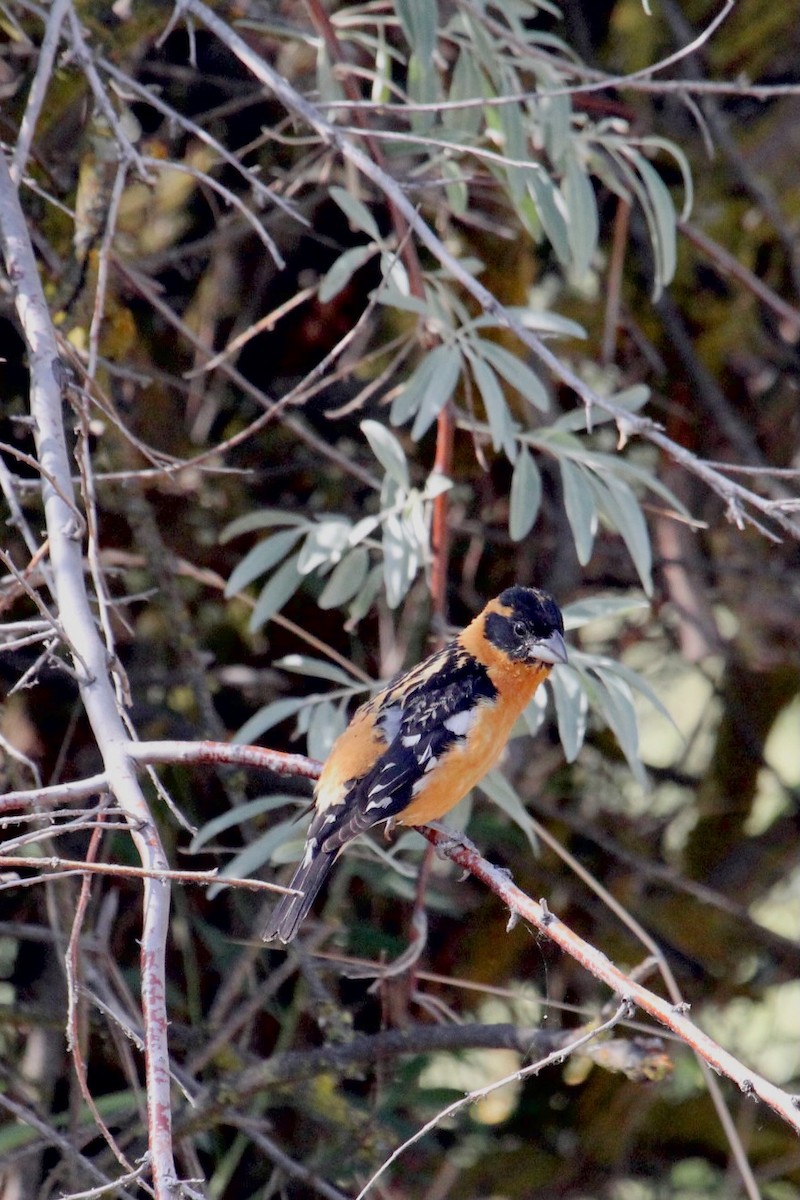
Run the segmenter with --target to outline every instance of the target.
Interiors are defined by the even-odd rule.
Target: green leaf
[[[562,182],[562,192],[567,212],[567,230],[572,261],[572,271],[578,280],[583,279],[591,266],[597,246],[599,231],[597,204],[593,187],[590,180],[573,153],[567,157],[565,176]]]
[[[350,687],[357,686],[355,677],[337,665],[325,659],[294,653],[282,657],[274,661],[274,666],[302,676],[320,679]]]
[[[348,191],[338,186],[330,186],[329,194],[346,215],[353,229],[363,232],[376,243],[381,242],[381,235],[377,224],[372,214],[363,202]]]
[[[462,369],[462,359],[459,350],[454,345],[441,345],[432,351],[419,365],[406,386],[405,390],[393,403],[390,420],[394,425],[400,424],[416,413],[411,435],[414,440],[418,440],[436,419],[439,413],[451,398]]]
[[[527,188],[534,202],[539,219],[560,263],[567,268],[570,263],[570,248],[567,224],[564,214],[560,206],[563,202],[553,182],[543,171],[530,170],[526,172]]]
[[[461,48],[452,75],[448,99],[452,102],[456,102],[479,99],[484,95],[484,80],[471,48]],[[460,132],[473,135],[477,133],[482,123],[482,113],[479,105],[464,109],[445,109],[442,113],[442,123],[449,132],[456,130]]]
[[[293,697],[274,701],[264,706],[251,716],[237,732],[233,739],[235,743],[248,745],[254,744],[258,738],[283,721],[293,716],[311,701],[309,697]]]
[[[281,807],[298,804],[298,795],[273,794],[264,796],[234,807],[207,822],[194,836],[190,845],[189,853],[196,853],[206,844],[231,827],[243,824],[257,817]]]
[[[562,612],[566,630],[574,630],[599,619],[618,618],[629,613],[650,608],[649,601],[635,593],[630,595],[596,596],[577,601],[563,607]]]
[[[509,306],[505,310],[515,317],[524,327],[540,334],[548,334],[586,339],[587,334],[584,328],[576,322],[557,314],[520,306]],[[506,324],[493,314],[484,314],[473,321],[473,329],[503,326]]]
[[[346,725],[346,720],[340,706],[334,704],[328,699],[314,707],[307,736],[307,747],[309,756],[323,762],[327,758],[336,739],[343,731]]]
[[[560,740],[568,763],[575,761],[583,744],[587,727],[588,699],[577,672],[566,670],[553,671],[549,679],[549,684],[553,692]]]
[[[220,536],[220,540],[223,544],[242,534],[276,526],[289,525],[305,526],[309,524],[305,517],[275,509],[267,509],[252,512],[238,518],[225,527]]]
[[[517,443],[515,437],[515,427],[505,397],[494,372],[484,359],[468,350],[471,369],[483,401],[495,450],[503,449],[511,463],[517,458]]]
[[[210,886],[207,894],[211,900],[225,889],[225,878],[244,878],[254,875],[270,861],[276,848],[297,837],[297,819],[293,817],[271,828],[237,854],[233,856],[219,873],[219,881]]]
[[[545,149],[550,160],[556,168],[560,168],[567,151],[571,145],[572,131],[571,127],[572,117],[572,107],[571,98],[567,95],[550,96],[545,95],[538,98],[532,107],[534,114],[541,123],[543,129]],[[556,76],[549,81],[555,88],[560,85]]]
[[[306,537],[297,559],[297,568],[301,575],[305,575],[321,568],[338,562],[349,544],[349,537],[352,531],[350,522],[341,518],[321,522],[311,528]]]
[[[527,448],[522,446],[519,451],[512,475],[509,510],[509,533],[513,541],[520,541],[529,533],[537,517],[540,505],[542,492],[541,477],[537,466]]]
[[[603,478],[588,476],[588,480],[594,491],[600,511],[623,538],[636,568],[646,594],[650,596],[653,590],[652,573],[652,551],[648,528],[637,498],[627,483],[607,473]]]
[[[407,536],[404,524],[398,516],[392,514],[385,520],[383,528],[383,573],[387,602],[391,609],[396,608],[404,597],[415,577],[420,565],[417,547],[414,541]]]
[[[370,420],[364,420],[360,427],[367,439],[374,454],[386,472],[403,488],[407,490],[409,486],[409,475],[406,457],[399,441],[391,431],[384,425],[378,422]]]
[[[635,777],[642,787],[649,788],[649,781],[639,754],[639,741],[636,714],[630,689],[626,681],[621,679],[614,673],[595,666],[593,671],[602,685],[599,702],[602,713],[613,732]]]
[[[366,548],[358,546],[346,555],[335,568],[317,602],[321,609],[326,610],[341,606],[353,598],[363,585],[369,568],[369,553]]]
[[[280,611],[298,589],[302,581],[302,577],[297,567],[297,559],[293,556],[275,572],[262,590],[249,621],[249,628],[251,632],[257,631],[273,616]]]
[[[586,565],[591,558],[598,521],[597,511],[592,490],[587,479],[586,473],[566,458],[560,457],[559,462],[563,487],[565,508],[575,543],[577,557],[581,565]]]
[[[403,29],[407,41],[413,52],[432,70],[431,62],[436,44],[438,17],[438,0],[395,0],[394,7]]]
[[[228,598],[243,590],[255,579],[264,574],[284,558],[303,535],[305,529],[301,527],[279,532],[265,539],[252,548],[234,569],[227,583],[224,594]]]
[[[504,379],[538,410],[546,412],[550,409],[550,400],[547,390],[538,375],[517,356],[504,347],[486,339],[481,339],[477,353],[481,354]]]
[[[356,246],[345,251],[334,263],[320,282],[318,293],[320,303],[329,303],[349,282],[354,273],[368,261],[377,252],[374,243],[366,246]]]
[[[379,593],[383,576],[383,567],[381,563],[371,569],[364,584],[348,610],[348,619],[346,628],[352,629],[365,617],[372,607],[376,598]]]
[[[522,830],[535,855],[539,855],[539,845],[534,822],[516,791],[502,774],[496,769],[490,771],[479,784],[480,789]]]
[[[635,161],[642,180],[647,190],[652,205],[653,219],[654,239],[658,249],[659,277],[662,287],[671,282],[674,276],[676,265],[676,215],[671,194],[658,173],[642,155],[636,155]]]

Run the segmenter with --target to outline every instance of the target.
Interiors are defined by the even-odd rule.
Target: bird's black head
[[[486,638],[513,661],[553,665],[567,662],[567,652],[563,637],[564,628],[562,614],[555,602],[547,593],[537,589],[515,586],[505,590],[488,608],[485,624]]]

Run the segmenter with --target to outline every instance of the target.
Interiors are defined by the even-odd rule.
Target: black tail
[[[282,898],[273,911],[269,921],[262,935],[265,942],[277,939],[285,943],[292,941],[326,878],[331,867],[339,852],[338,848],[331,852],[319,850],[314,854],[309,863],[299,867],[292,878],[290,886],[301,891],[303,895],[287,895]]]

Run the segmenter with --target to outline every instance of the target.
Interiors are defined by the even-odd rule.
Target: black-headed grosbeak
[[[303,894],[285,896],[278,904],[262,937],[291,942],[341,849],[368,828],[390,820],[409,827],[437,819],[454,807],[499,759],[518,717],[556,664],[567,662],[561,612],[548,593],[515,585],[495,599],[449,644],[398,678],[356,711],[349,725],[333,745],[315,788],[315,812],[307,834],[304,856],[290,884]]]

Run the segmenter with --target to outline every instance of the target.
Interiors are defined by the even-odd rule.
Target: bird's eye
[[[525,636],[527,632],[527,629],[525,623],[521,621],[516,621],[513,625],[513,632],[515,636],[521,638]]]

